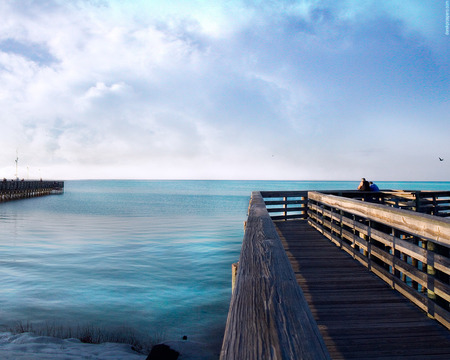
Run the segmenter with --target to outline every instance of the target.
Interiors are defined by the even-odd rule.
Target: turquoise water
[[[250,194],[254,190],[298,190],[355,189],[359,182],[225,181],[67,181],[64,195],[49,196],[0,204],[0,325],[9,326],[17,321],[52,322],[76,325],[91,324],[107,328],[127,326],[150,335],[156,334],[166,339],[179,339],[185,334],[192,340],[211,343],[216,349],[220,347],[231,294],[231,264],[238,260]],[[450,182],[378,182],[379,188],[418,190],[450,190]]]

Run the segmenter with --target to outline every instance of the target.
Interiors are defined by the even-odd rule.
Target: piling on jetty
[[[55,194],[64,194],[64,181],[47,181],[39,180],[41,181],[19,180],[8,180],[4,179],[4,180],[0,182],[0,202],[15,200],[48,195]]]
[[[220,360],[245,359],[352,359],[359,358],[450,359],[450,191],[407,191],[385,190],[378,192],[344,191],[256,191],[252,194],[239,263],[232,265],[233,289]]]

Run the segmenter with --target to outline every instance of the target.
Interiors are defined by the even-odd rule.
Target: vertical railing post
[[[302,212],[302,219],[306,220],[308,217],[308,200],[307,196],[303,196],[300,198],[302,202],[301,206],[304,210]],[[306,203],[303,203],[304,202]]]
[[[396,258],[400,258],[400,250],[399,252],[396,248],[396,241],[398,235],[398,237],[402,236],[398,234],[398,231],[395,231],[394,228],[392,232],[393,234],[393,246],[392,250],[393,260],[392,259],[393,274],[395,278],[400,278],[400,271],[396,268],[395,263]]]
[[[429,317],[434,318],[434,304],[436,300],[436,295],[434,291],[434,280],[436,273],[434,266],[434,258],[435,244],[430,241],[426,241],[427,257],[427,263],[426,267],[427,275],[427,296],[432,301],[428,301],[428,305],[427,314]]]
[[[369,272],[371,269],[371,236],[372,222],[373,221],[369,220],[368,224],[368,228],[367,245],[367,265]]]
[[[415,197],[415,212],[419,212],[421,211],[420,206],[420,191],[417,191],[414,193]]]
[[[433,215],[438,216],[439,216],[439,211],[437,199],[438,197],[435,195],[433,195]]]
[[[324,207],[325,207],[323,203],[320,203],[321,212],[322,228],[322,233],[325,233],[325,224]]]
[[[419,262],[416,258],[412,257],[411,260],[411,265],[417,269],[419,269]],[[419,285],[417,281],[412,280],[412,287],[416,290],[418,291],[419,289]],[[414,236],[412,243],[417,246],[418,246],[418,242],[419,243],[415,237]]]

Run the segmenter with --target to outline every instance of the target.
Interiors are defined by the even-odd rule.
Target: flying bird
[[[439,158],[440,161],[444,161],[444,159],[440,157]]]

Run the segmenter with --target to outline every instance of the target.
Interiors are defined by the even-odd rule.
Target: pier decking
[[[449,359],[450,353],[450,192],[384,191],[377,193],[366,193],[355,191],[329,191],[325,192],[287,191],[281,192],[252,192],[239,264],[233,264],[233,291],[220,359]]]
[[[302,289],[332,359],[450,359],[450,332],[434,320],[428,318],[422,311],[376,276],[368,271],[348,254],[337,247],[304,220],[275,222],[277,229],[295,273],[297,281]]]

